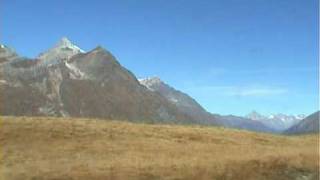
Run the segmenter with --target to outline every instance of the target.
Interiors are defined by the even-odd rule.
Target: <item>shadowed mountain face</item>
[[[283,133],[287,134],[302,134],[315,133],[319,133],[319,118],[320,113],[319,111],[310,115],[297,124],[288,129]]]
[[[35,59],[28,59],[19,57],[13,50],[1,45],[0,52],[0,56],[1,60],[0,65],[0,96],[2,103],[0,107],[0,111],[2,115],[36,116],[64,116],[112,119],[149,122],[182,123],[191,123],[205,125],[215,125],[259,131],[273,131],[261,123],[244,118],[233,116],[225,116],[215,115],[208,112],[203,108],[196,101],[186,94],[176,90],[163,82],[158,78],[145,79],[139,82],[133,74],[122,66],[111,53],[101,47],[98,47],[89,52],[85,52],[66,38],[64,38],[52,48],[41,54]]]

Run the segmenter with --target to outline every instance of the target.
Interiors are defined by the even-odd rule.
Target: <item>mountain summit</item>
[[[56,44],[55,48],[69,48],[75,51],[79,52],[84,53],[84,50],[83,50],[70,41],[67,37],[64,37]]]
[[[54,47],[41,54],[36,58],[40,60],[39,63],[39,64],[44,65],[57,64],[59,60],[60,61],[63,61],[70,58],[75,55],[80,53],[84,53],[85,51],[80,48],[70,41],[68,38],[64,37],[63,37]]]

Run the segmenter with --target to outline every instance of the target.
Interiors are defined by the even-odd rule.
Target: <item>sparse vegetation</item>
[[[135,124],[126,122],[80,119],[8,117],[1,117],[1,129],[0,134],[1,158],[0,179],[9,180],[44,180],[48,179],[63,180],[123,180],[127,179],[142,180],[151,180],[162,179],[169,180],[190,179],[205,180],[209,179],[226,180],[230,179],[263,180],[271,179],[280,180],[295,180],[319,179],[319,135],[287,136],[274,135],[221,128],[193,126]]]

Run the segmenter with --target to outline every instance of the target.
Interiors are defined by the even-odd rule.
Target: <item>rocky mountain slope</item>
[[[165,83],[158,77],[150,77],[152,78],[140,79],[139,80],[142,85],[143,85],[152,92],[156,92],[158,93],[172,103],[181,111],[196,119],[199,119],[205,123],[213,123],[211,122],[215,120],[211,116],[201,105],[188,95],[180,91],[176,90]]]
[[[268,132],[273,132],[273,129],[266,126],[263,123],[246,118],[229,115],[230,116],[223,116],[207,112],[201,105],[188,95],[180,91],[175,89],[164,82],[160,78],[156,77],[150,77],[152,78],[141,79],[139,80],[141,84],[148,88],[150,91],[158,93],[172,103],[176,105],[176,106],[180,111],[185,113],[191,117],[200,121],[204,124],[214,124],[226,127],[242,129],[246,129],[250,130]]]
[[[320,111],[319,111],[310,115],[297,124],[291,127],[284,132],[286,134],[302,134],[315,133],[319,133],[319,123]]]

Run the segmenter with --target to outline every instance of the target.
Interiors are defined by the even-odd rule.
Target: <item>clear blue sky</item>
[[[244,115],[254,110],[267,114],[280,112],[292,114],[311,113],[318,109],[318,6],[318,0],[173,0],[51,0],[0,0],[0,42],[15,48],[20,55],[33,57],[55,44],[61,37],[66,36],[82,48],[88,51],[98,45],[102,45],[116,56],[122,65],[134,72],[137,77],[158,76],[172,86],[191,95],[209,111],[214,113]]]

